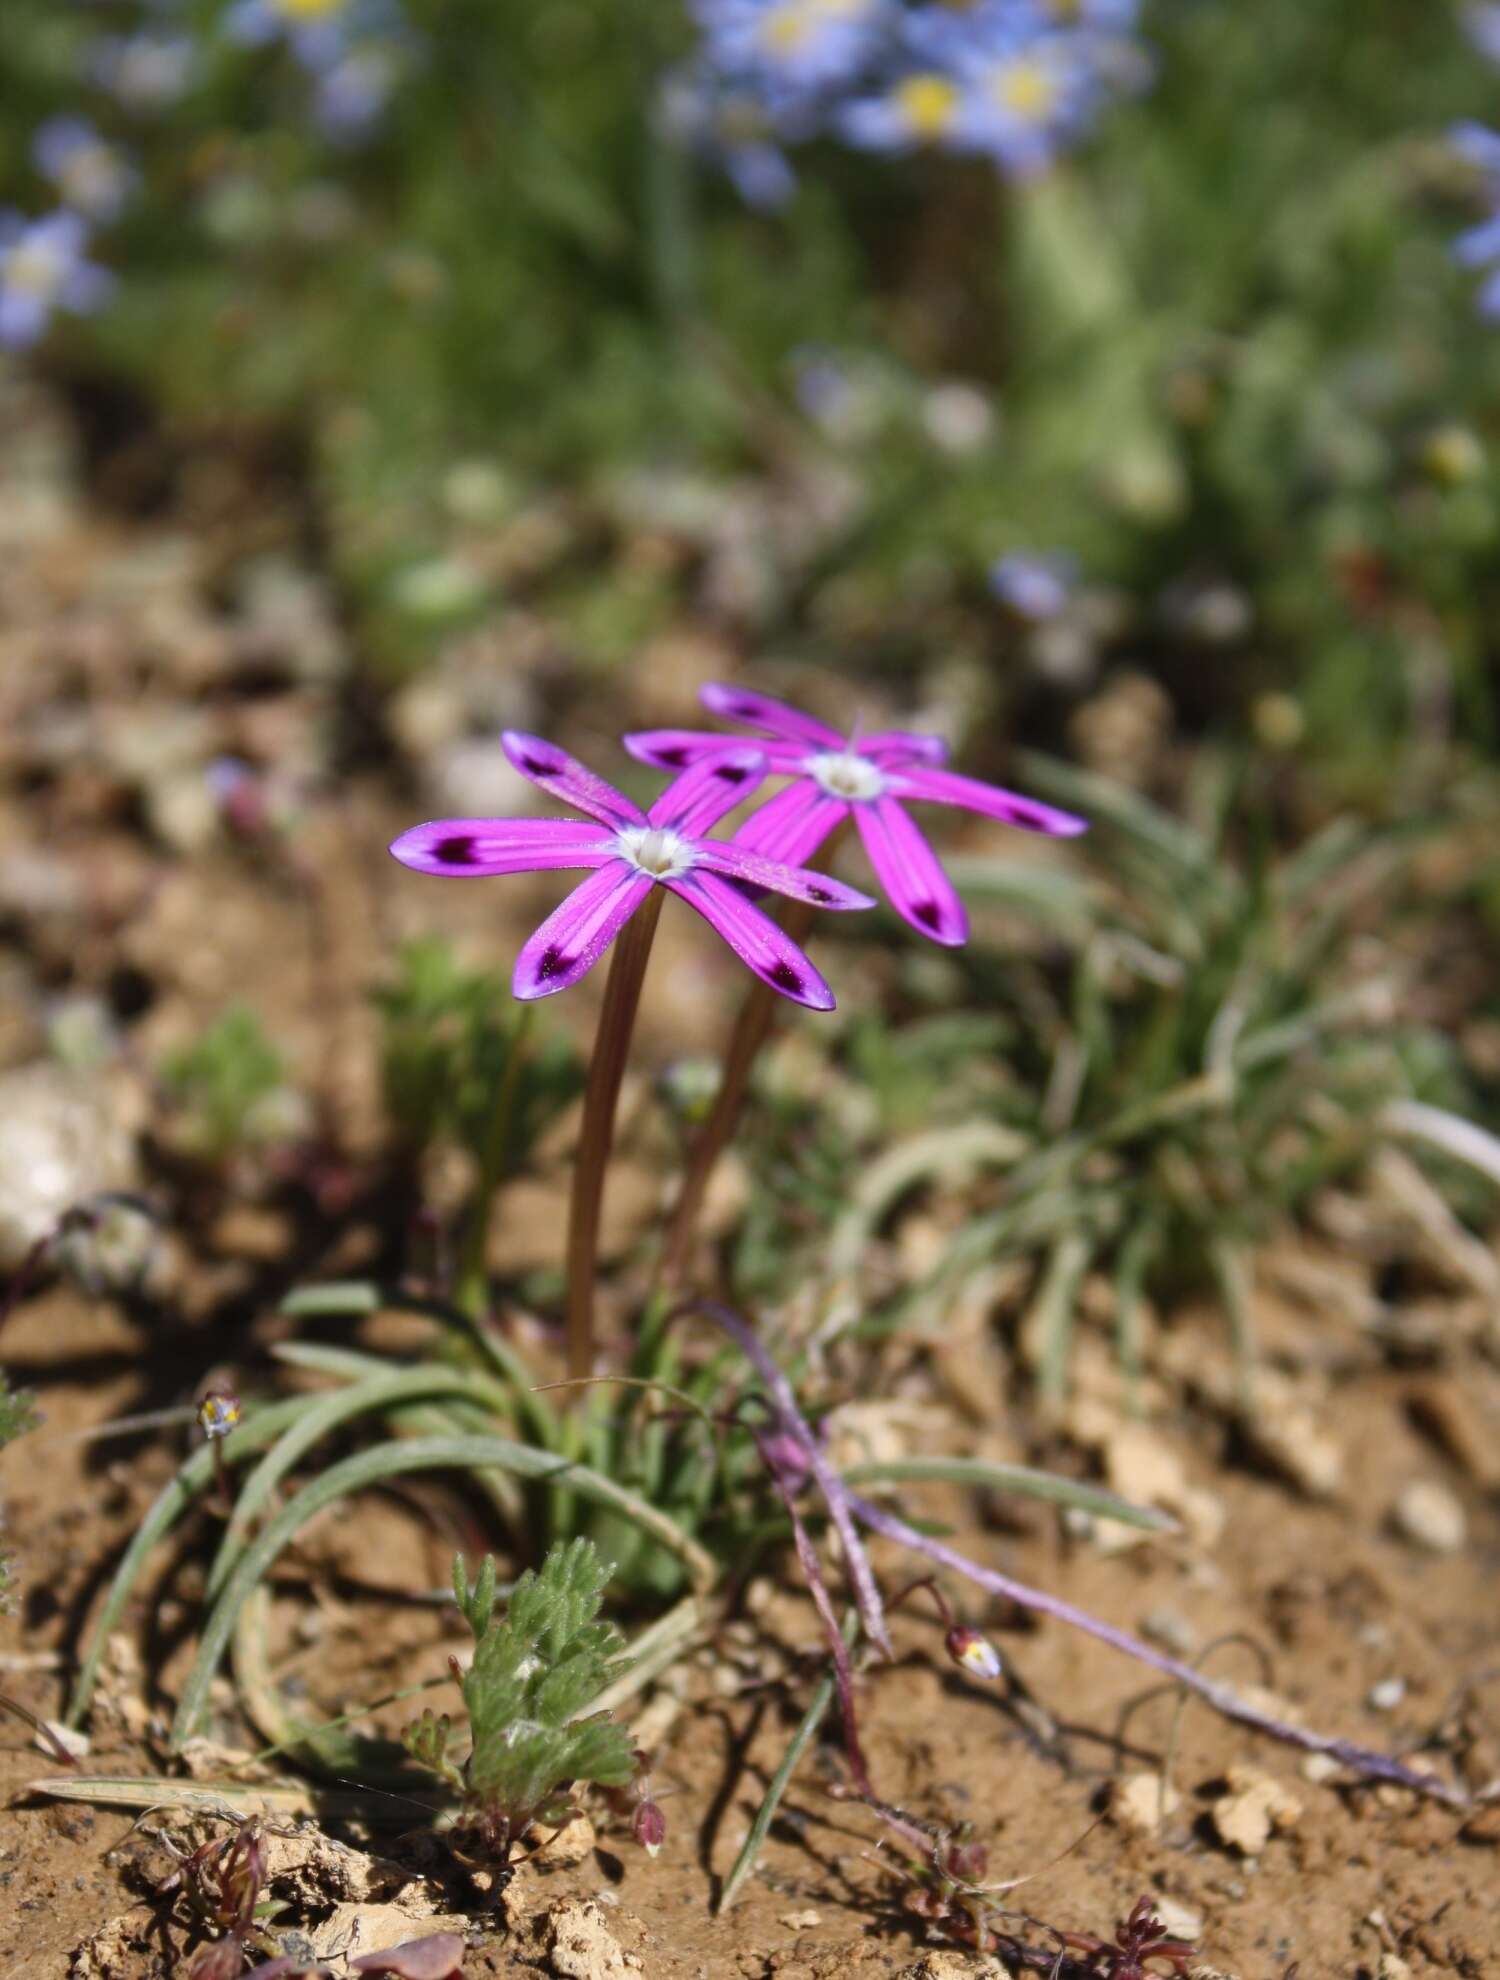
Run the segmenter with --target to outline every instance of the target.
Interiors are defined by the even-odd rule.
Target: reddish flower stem
[[[567,1360],[570,1380],[592,1375],[595,1348],[594,1309],[599,1227],[605,1179],[614,1133],[616,1110],[648,960],[664,890],[654,886],[617,937],[596,1036],[570,1198],[567,1240]]]
[[[674,1206],[659,1266],[659,1279],[670,1290],[678,1290],[687,1283],[704,1200],[712,1174],[738,1123],[754,1062],[770,1031],[777,1009],[785,1002],[772,987],[757,978],[741,1003],[725,1052],[720,1081],[707,1118],[690,1147],[680,1192]],[[812,927],[816,910],[806,902],[790,901],[782,917],[782,927],[790,940],[803,945]]]

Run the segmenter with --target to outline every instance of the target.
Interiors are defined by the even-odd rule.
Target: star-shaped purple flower
[[[713,713],[759,732],[770,773],[794,780],[750,817],[734,841],[768,859],[800,867],[842,820],[852,814],[866,851],[892,906],[918,933],[947,946],[961,945],[968,936],[967,912],[929,844],[904,807],[914,801],[958,806],[1021,828],[1057,836],[1073,836],[1087,829],[1085,820],[1029,798],[946,770],[947,748],[939,737],[900,730],[845,736],[777,700],[716,683],[703,688],[701,698]],[[730,738],[700,731],[658,730],[627,735],[624,746],[640,761],[671,770],[706,767],[733,744]]]
[[[593,870],[525,943],[514,966],[513,991],[522,1000],[544,997],[573,985],[593,967],[654,886],[664,886],[696,908],[753,972],[782,995],[817,1010],[833,1009],[834,995],[805,955],[743,892],[742,887],[771,890],[825,908],[848,910],[873,907],[873,899],[825,876],[774,860],[754,847],[705,837],[709,828],[759,787],[769,766],[765,750],[724,739],[676,778],[647,812],[580,763],[540,737],[508,730],[501,739],[509,760],[522,774],[594,822],[553,819],[450,819],[421,824],[402,834],[389,848],[399,861],[419,872],[455,877],[560,869]]]

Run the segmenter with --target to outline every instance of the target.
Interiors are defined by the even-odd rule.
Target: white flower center
[[[622,829],[616,836],[615,845],[619,856],[642,873],[655,880],[675,879],[685,874],[694,865],[694,853],[691,845],[677,833],[667,828],[645,826]]]
[[[823,753],[807,759],[803,767],[828,795],[845,802],[868,802],[879,798],[885,790],[886,778],[875,764],[853,751]]]

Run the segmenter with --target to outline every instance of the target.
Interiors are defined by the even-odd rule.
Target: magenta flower
[[[908,802],[929,802],[961,807],[1027,830],[1068,837],[1086,831],[1086,821],[1040,802],[945,769],[947,748],[939,737],[904,731],[845,736],[777,700],[716,683],[702,689],[701,699],[716,714],[759,732],[770,774],[794,779],[741,826],[734,843],[766,858],[800,866],[842,820],[852,814],[868,856],[893,908],[921,934],[944,945],[960,945],[968,938],[968,914],[929,843],[906,811]],[[699,731],[657,730],[625,736],[626,749],[639,760],[660,768],[685,771],[707,765],[734,743],[731,738]]]
[[[551,995],[574,984],[592,968],[655,885],[665,886],[697,910],[753,972],[786,997],[816,1009],[833,1009],[833,993],[802,951],[734,883],[770,890],[822,907],[849,910],[875,906],[873,899],[830,878],[776,861],[750,846],[704,837],[709,827],[757,788],[768,770],[766,751],[720,738],[717,748],[687,768],[646,811],[554,745],[525,733],[506,732],[501,740],[511,763],[524,775],[595,822],[548,819],[447,819],[419,825],[402,834],[389,848],[399,861],[419,872],[455,877],[560,869],[593,869],[522,947],[513,976],[514,995],[527,1000]]]

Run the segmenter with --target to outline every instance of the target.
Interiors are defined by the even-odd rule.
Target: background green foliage
[[[702,478],[853,470],[840,521],[736,607],[751,632],[818,662],[912,680],[939,660],[993,664],[1004,649],[982,574],[1005,547],[1063,545],[1116,597],[1105,644],[1151,660],[1194,726],[1238,721],[1268,687],[1298,696],[1297,729],[1372,803],[1435,678],[1448,688],[1467,741],[1493,746],[1496,477],[1490,444],[1500,354],[1445,246],[1473,209],[1473,187],[1442,139],[1453,118],[1488,115],[1500,82],[1467,45],[1455,9],[1387,0],[1154,1],[1143,17],[1159,80],[1051,176],[1008,191],[982,165],[805,152],[802,191],[786,213],[762,217],[654,135],[654,87],[689,38],[679,0],[524,8],[408,0],[421,50],[377,140],[353,153],[331,148],[307,126],[303,81],[286,59],[225,50],[212,31],[220,9],[201,0],[187,11],[213,55],[200,87],[152,126],[112,116],[144,156],[150,194],[114,235],[123,292],[107,315],[54,348],[60,369],[132,382],[168,410],[285,422],[307,443],[333,558],[387,666],[419,662],[434,622],[520,592],[559,613],[601,667],[680,608],[680,585],[619,568],[612,554],[630,469],[646,468],[681,525]],[[0,178],[21,196],[34,120],[81,97],[75,74],[87,33],[132,14],[14,0],[0,101]],[[578,505],[561,542],[518,577],[454,560],[477,501],[489,524],[523,515],[560,481]],[[794,354],[812,344],[833,352],[863,394],[855,430],[830,440],[795,409]],[[972,452],[935,445],[923,409],[943,379],[979,385],[997,416]],[[1173,586],[1229,584],[1250,608],[1227,639],[1172,606]],[[992,715],[1027,718],[1013,678],[988,688]]]

